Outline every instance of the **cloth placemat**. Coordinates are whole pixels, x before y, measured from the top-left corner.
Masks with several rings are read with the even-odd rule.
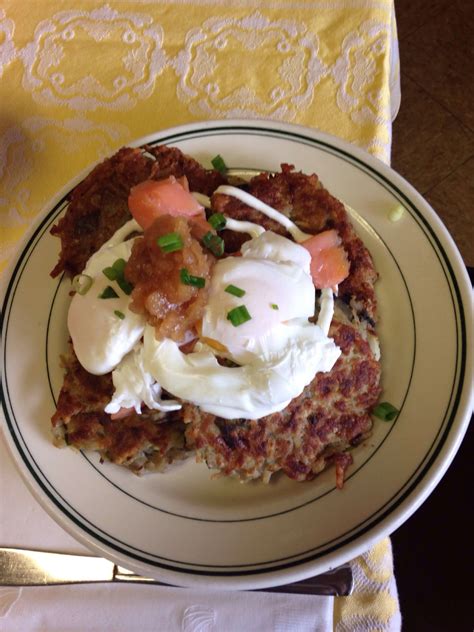
[[[78,173],[134,139],[166,127],[204,119],[263,118],[302,124],[343,137],[388,162],[391,144],[391,121],[399,105],[398,58],[393,0],[192,0],[98,2],[90,0],[43,0],[23,2],[4,0],[0,9],[0,273],[4,273],[26,229],[50,199]],[[353,597],[338,599],[247,593],[248,618],[235,620],[232,629],[219,618],[194,617],[170,618],[168,629],[202,630],[221,629],[335,630],[399,629],[400,619],[390,542],[387,538],[353,562],[355,589]],[[101,604],[108,603],[107,612],[122,613],[124,629],[133,629],[133,617],[147,610],[147,604],[174,602],[175,597],[151,587],[120,587],[54,589],[57,600],[50,589],[0,589],[0,620],[6,629],[51,629],[60,603],[72,613],[65,628],[75,630],[74,617],[89,609],[99,617]],[[57,526],[37,504],[21,482],[2,441],[0,465],[0,544],[80,552],[84,549]],[[230,595],[221,601],[216,617],[238,611],[243,595]],[[211,594],[200,601],[193,595],[181,608],[210,607]],[[127,591],[128,615],[116,590]],[[96,628],[83,622],[87,629],[102,629],[105,619],[98,618]],[[164,629],[148,610],[155,627],[140,629]],[[266,612],[267,619],[255,618],[258,612]],[[40,616],[35,605],[48,611]]]

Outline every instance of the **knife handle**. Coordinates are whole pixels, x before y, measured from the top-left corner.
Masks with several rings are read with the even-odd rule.
[[[305,594],[325,596],[347,596],[351,594],[353,587],[353,577],[352,570],[349,564],[345,564],[336,568],[316,576],[303,580],[285,585],[266,588],[257,590],[257,592],[275,592],[291,594]],[[138,575],[122,567],[116,566],[114,570],[114,581],[121,582],[128,582],[145,583],[166,586],[172,586],[156,580]]]

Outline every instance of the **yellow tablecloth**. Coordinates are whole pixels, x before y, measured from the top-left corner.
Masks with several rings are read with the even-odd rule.
[[[77,173],[132,140],[162,128],[193,121],[220,118],[268,118],[307,125],[343,137],[386,161],[390,160],[392,95],[389,87],[396,35],[392,0],[192,0],[95,2],[90,0],[3,0],[0,12],[0,272],[4,271],[24,231],[52,196]],[[389,540],[385,540],[354,562],[357,588],[353,597],[335,600],[334,629],[397,629],[399,614]]]

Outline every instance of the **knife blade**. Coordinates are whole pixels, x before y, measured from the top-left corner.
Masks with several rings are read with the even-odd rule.
[[[130,582],[166,586],[170,585],[149,577],[141,576],[100,557],[12,548],[0,548],[0,586],[39,586],[73,584],[107,582]],[[348,596],[352,590],[353,580],[351,568],[346,564],[314,577],[282,586],[260,589],[265,592],[278,592],[332,596]]]

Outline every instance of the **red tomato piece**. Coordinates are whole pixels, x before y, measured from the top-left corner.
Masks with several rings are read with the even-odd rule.
[[[301,243],[311,254],[311,260],[310,269],[314,284],[318,289],[334,287],[344,280],[349,275],[350,264],[345,251],[341,245],[341,240],[336,230],[332,229],[318,234]]]
[[[190,217],[200,215],[205,217],[204,209],[189,192],[187,181],[184,177],[179,180],[171,176],[163,180],[148,180],[140,183],[132,188],[128,199],[128,203],[131,214],[144,230],[150,226],[157,217],[167,214],[174,216],[186,216]]]

